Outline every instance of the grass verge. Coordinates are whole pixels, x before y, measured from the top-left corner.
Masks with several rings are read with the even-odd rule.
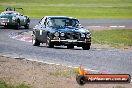
[[[71,16],[79,18],[126,18],[132,18],[132,1],[130,0],[36,0],[18,0],[0,0],[0,12],[4,10],[7,6],[20,7],[24,8],[24,10],[25,14],[31,16],[29,17],[38,18],[48,15],[60,15]]]
[[[118,29],[116,30],[93,30],[92,33],[92,41],[93,43],[102,44],[106,44],[110,45],[114,47],[118,47],[117,48],[119,47],[130,46],[131,48],[132,44],[132,30],[130,29]]]
[[[68,70],[57,70],[49,73],[49,75],[51,75],[57,77],[63,77],[70,78],[74,76],[76,75],[74,74],[78,74],[77,73],[76,69],[72,69]]]
[[[1,80],[0,81],[0,88],[31,88],[31,87],[25,84],[22,84],[15,86],[11,84],[7,84],[5,81]]]
[[[60,70],[56,70],[49,73],[49,75],[57,77],[61,77],[70,78],[75,76],[80,73],[79,72],[78,69],[80,68],[71,68],[73,69]],[[88,71],[86,69],[86,73],[89,74],[98,74],[96,72]]]

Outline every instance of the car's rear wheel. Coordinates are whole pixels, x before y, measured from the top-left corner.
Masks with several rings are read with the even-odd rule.
[[[29,29],[29,23],[28,23],[24,26],[26,28],[24,29]]]
[[[26,25],[24,25],[25,29],[29,29],[30,20],[28,18],[27,21]]]
[[[47,35],[46,46],[49,48],[54,48],[54,45],[51,41],[51,37],[50,39],[49,35]]]
[[[69,49],[73,49],[74,47],[74,45],[67,45],[68,50]]]
[[[89,50],[90,48],[90,44],[85,44],[82,46],[83,50]]]
[[[33,34],[32,38],[32,42],[33,46],[39,46],[40,44],[41,43],[37,40],[35,35]]]

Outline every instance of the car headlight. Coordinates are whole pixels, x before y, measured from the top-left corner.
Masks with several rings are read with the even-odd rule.
[[[82,32],[81,37],[85,37],[85,34],[83,33]]]
[[[66,34],[62,33],[59,35],[63,36]]]
[[[59,35],[58,31],[57,33],[56,31],[54,35],[56,36],[54,37],[56,37],[60,36]]]
[[[91,36],[91,34],[89,32],[87,35],[86,33],[86,38],[90,38]]]

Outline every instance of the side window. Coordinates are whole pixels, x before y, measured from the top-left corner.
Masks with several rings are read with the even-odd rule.
[[[75,19],[73,19],[73,26],[75,27],[79,27],[80,25],[79,20]]]
[[[53,21],[54,20],[48,19],[44,22],[46,22],[46,26],[53,26]]]
[[[47,18],[45,18],[44,20],[44,24],[46,27],[47,22]]]
[[[47,18],[43,17],[45,18],[43,18],[38,22],[42,25],[45,25],[45,22]]]
[[[44,20],[43,18],[40,22],[41,26],[42,25],[44,24]]]

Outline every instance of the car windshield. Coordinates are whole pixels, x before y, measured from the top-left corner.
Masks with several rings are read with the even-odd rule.
[[[54,27],[77,27],[78,24],[79,26],[79,21],[77,19],[65,18],[53,18],[49,19],[47,23],[49,25],[47,26]]]
[[[15,11],[4,11],[6,12],[2,12],[1,15],[12,15],[13,14],[17,15],[21,14]]]

